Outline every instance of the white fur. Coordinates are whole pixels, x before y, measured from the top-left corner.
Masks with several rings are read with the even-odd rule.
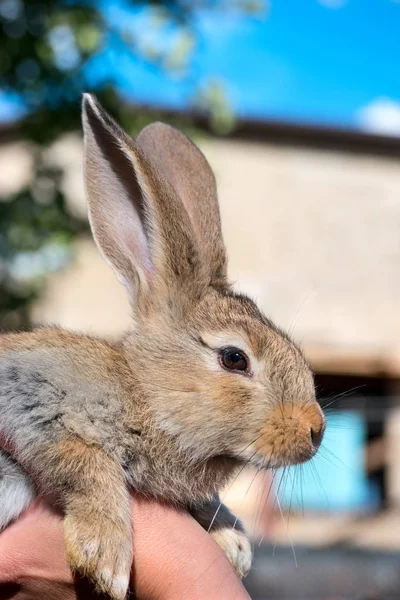
[[[0,452],[0,531],[6,527],[9,523],[17,518],[32,502],[36,495],[35,489],[32,481],[26,473],[15,463],[11,459],[7,459],[5,454]]]
[[[240,578],[242,578],[250,571],[252,560],[252,556],[251,545],[245,533],[231,527],[225,527],[221,528],[211,529],[210,534],[225,554],[233,566]]]
[[[102,582],[104,582],[108,589],[110,589],[116,597],[124,599],[126,596],[129,584],[129,577],[125,575],[114,575],[110,569],[104,568],[100,574],[100,578]]]

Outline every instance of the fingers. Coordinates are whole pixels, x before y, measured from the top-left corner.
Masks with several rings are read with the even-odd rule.
[[[19,519],[0,534],[0,598],[9,598],[13,600],[39,600],[45,598],[49,600],[76,600],[74,585],[65,558],[61,518],[42,500],[36,500],[26,512]]]
[[[180,512],[170,507],[136,497],[133,501],[133,517],[135,557],[132,579],[132,587],[142,600],[176,600],[176,598],[189,598],[196,600],[249,600],[249,597],[225,555],[203,528],[187,512]],[[147,574],[150,570],[152,575],[150,582]]]
[[[134,565],[131,576],[131,589],[139,600],[175,600],[180,597],[198,600],[249,600],[249,597],[224,554],[211,538],[189,514],[136,496],[132,500],[134,543]],[[23,595],[9,596],[15,600],[59,600],[76,600],[78,596],[66,560],[61,517],[40,500],[35,502],[21,518],[0,534],[0,591],[2,585],[23,583]],[[88,600],[89,596],[85,594],[79,597]]]
[[[3,531],[0,535],[0,582],[16,580],[25,577],[30,577],[34,579],[48,578],[59,581],[70,581],[71,578],[65,560],[64,543],[62,533],[62,526],[60,516],[56,513],[42,500],[36,500],[31,506],[18,520]],[[49,571],[47,564],[51,564],[51,571]]]

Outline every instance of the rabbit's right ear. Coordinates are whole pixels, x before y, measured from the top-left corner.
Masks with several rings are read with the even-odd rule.
[[[204,263],[207,267],[212,285],[217,286],[227,286],[227,262],[221,227],[221,223],[215,176],[205,157],[197,146],[185,135],[174,127],[160,122],[154,122],[143,129],[136,139],[137,144],[152,161],[162,175],[171,185],[178,195],[189,216],[200,254]]]
[[[207,274],[200,257],[195,237],[189,217],[176,192],[168,181],[164,179],[157,164],[152,164],[137,144],[112,119],[93,96],[85,93],[83,102],[84,154],[85,181],[87,193],[90,223],[95,240],[101,252],[127,289],[134,307],[147,313],[152,308],[159,310],[167,305],[182,308],[182,302],[187,302],[203,293]]]
[[[147,289],[150,284],[152,267],[148,239],[145,231],[143,194],[131,160],[129,141],[126,135],[108,116],[96,99],[91,94],[83,94],[82,116],[84,135],[84,172],[88,203],[89,218],[93,235],[101,252],[131,296],[136,296],[140,288]]]

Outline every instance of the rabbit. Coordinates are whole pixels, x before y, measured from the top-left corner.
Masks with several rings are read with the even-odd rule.
[[[3,449],[0,454],[0,525],[2,529],[28,507],[37,494],[50,494],[62,509],[66,554],[72,570],[88,577],[100,590],[114,600],[123,600],[127,594],[133,554],[129,496],[130,490],[185,509],[212,535],[242,578],[251,566],[251,547],[242,526],[220,501],[218,493],[246,463],[265,469],[305,462],[316,453],[325,431],[325,418],[316,398],[313,375],[299,347],[261,312],[251,298],[235,293],[227,277],[227,260],[222,236],[215,178],[203,154],[182,132],[158,121],[144,128],[135,141],[116,124],[92,94],[83,95],[84,172],[91,229],[98,248],[126,290],[132,306],[132,328],[116,343],[55,328],[40,328],[31,332],[5,334],[0,337],[0,435]]]

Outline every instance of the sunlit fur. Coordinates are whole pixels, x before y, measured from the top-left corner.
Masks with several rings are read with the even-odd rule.
[[[65,510],[64,528],[68,560],[73,568],[90,577],[100,591],[108,593],[113,600],[122,600],[126,595],[132,552],[128,488],[186,508],[208,529],[242,577],[249,568],[252,550],[244,540],[243,528],[224,506],[219,507],[218,492],[246,462],[267,468],[303,462],[316,452],[325,424],[315,397],[313,377],[303,355],[296,345],[264,316],[250,299],[234,293],[228,281],[214,176],[203,155],[181,132],[157,122],[144,129],[134,143],[90,95],[84,101],[85,172],[91,227],[100,250],[126,288],[133,308],[133,328],[120,341],[113,343],[52,328],[0,337],[0,436],[27,472],[33,474],[39,493],[50,492]],[[222,347],[233,344],[246,352],[250,361],[249,373],[228,371],[221,365],[218,354]],[[24,471],[13,470],[27,489],[25,506],[34,493]],[[7,506],[0,518],[2,524],[18,515]],[[10,489],[3,497],[12,505]]]

